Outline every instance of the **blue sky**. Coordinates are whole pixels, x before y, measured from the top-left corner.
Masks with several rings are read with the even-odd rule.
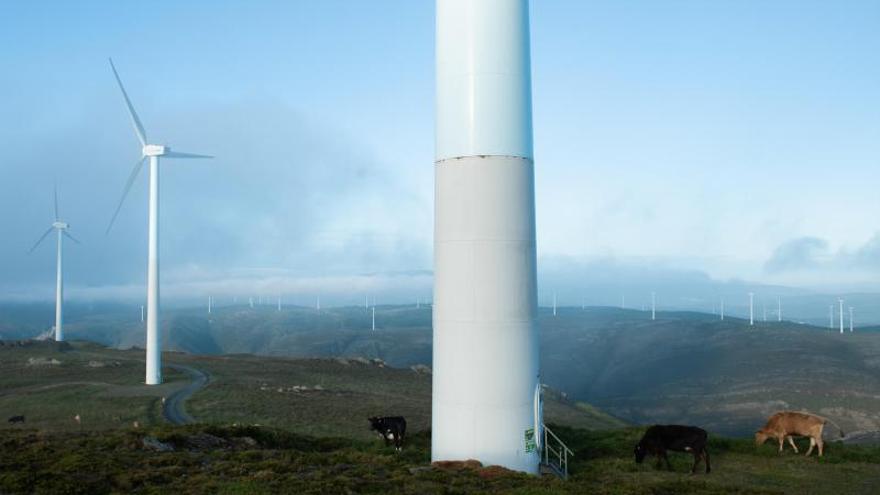
[[[58,181],[64,213],[86,245],[68,250],[72,293],[107,294],[100,288],[142,290],[145,264],[146,181],[141,176],[109,238],[103,233],[138,150],[106,60],[112,55],[150,136],[181,149],[218,155],[212,163],[167,162],[163,165],[162,216],[163,283],[182,291],[239,290],[241,283],[294,293],[359,287],[430,286],[423,272],[431,268],[433,170],[433,2],[425,0],[371,1],[324,0],[275,2],[6,2],[0,5],[0,144],[6,151],[0,162],[0,205],[4,212],[0,250],[0,293],[14,296],[38,292],[52,283],[51,247],[23,255],[51,220],[51,184]],[[815,287],[880,285],[880,244],[877,240],[880,172],[880,4],[876,2],[741,2],[544,1],[532,2],[532,43],[539,255],[545,266],[572,264],[645,265],[706,272],[710,277]],[[390,273],[383,283],[369,277]]]

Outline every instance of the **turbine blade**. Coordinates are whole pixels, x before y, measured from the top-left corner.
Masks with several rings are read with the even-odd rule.
[[[146,134],[143,126],[129,98],[121,80],[111,59],[109,59],[111,67],[117,82],[124,97],[132,121],[136,134],[143,147],[146,146]]]
[[[82,244],[79,240],[73,237],[68,231],[64,230],[63,233],[63,235],[67,237],[71,240],[78,244]]]
[[[58,197],[57,194],[57,184],[54,189],[54,206],[55,220],[57,221],[59,218]]]
[[[124,188],[123,193],[116,209],[105,233],[105,235],[109,233],[122,206],[127,195],[128,194],[142,167],[146,157],[144,156],[138,161],[128,179]]]
[[[162,155],[162,158],[171,158],[194,159],[209,159],[214,158],[214,156],[189,153],[181,152],[171,151]]]
[[[28,253],[32,253],[41,243],[52,231],[54,229],[54,225],[53,227],[49,227],[45,232],[37,241],[28,252]]]

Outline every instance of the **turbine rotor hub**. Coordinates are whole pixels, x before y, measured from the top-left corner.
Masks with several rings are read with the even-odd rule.
[[[165,154],[170,151],[170,148],[162,145],[155,145],[149,144],[144,146],[142,150],[143,156],[161,156]]]

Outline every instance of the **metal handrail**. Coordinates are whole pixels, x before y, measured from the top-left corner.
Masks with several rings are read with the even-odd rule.
[[[544,424],[542,424],[544,435],[544,450],[541,462],[555,468],[560,471],[564,479],[568,479],[568,456],[574,456],[573,450],[572,452],[563,441]],[[550,447],[548,440],[550,437],[557,443],[559,448]],[[555,464],[551,462],[551,452],[556,460]]]

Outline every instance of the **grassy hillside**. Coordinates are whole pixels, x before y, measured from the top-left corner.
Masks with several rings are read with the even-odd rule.
[[[637,466],[632,457],[632,447],[643,432],[638,429],[592,431],[558,428],[561,434],[570,440],[575,452],[569,481],[528,476],[493,467],[462,469],[441,469],[429,467],[429,435],[416,435],[401,454],[381,446],[380,442],[339,439],[317,439],[265,427],[188,426],[87,433],[45,433],[27,429],[0,431],[0,493],[213,493],[230,494],[289,493],[318,494],[353,493],[399,494],[490,493],[541,494],[812,494],[874,494],[880,480],[880,448],[831,445],[823,459],[776,453],[770,445],[757,449],[750,441],[712,438],[709,447],[713,462],[712,474],[688,475],[690,455],[671,454],[674,472],[656,469],[650,462]]]
[[[574,399],[593,404],[633,423],[670,422],[699,424],[724,434],[743,435],[752,433],[770,413],[780,409],[805,409],[831,417],[847,431],[880,431],[880,331],[860,328],[856,333],[843,335],[820,328],[788,322],[758,322],[750,328],[747,321],[731,318],[723,322],[708,314],[659,312],[657,321],[651,321],[647,312],[609,308],[560,308],[557,316],[542,308],[539,319],[543,381]],[[417,364],[431,365],[430,308],[378,306],[376,332],[370,331],[370,313],[361,307],[323,309],[287,307],[281,312],[270,306],[217,308],[210,318],[203,309],[167,310],[164,329],[169,348],[200,354],[249,353],[273,356],[308,357],[375,357],[402,369]],[[125,315],[112,308],[106,312],[80,312],[67,327],[73,338],[87,338],[122,348],[143,344],[143,326],[135,311]],[[311,377],[291,378],[306,386]]]
[[[746,321],[729,319],[722,322],[707,315],[691,313],[659,313],[657,321],[652,321],[642,312],[589,308],[584,312],[572,309],[564,310],[556,317],[545,314],[542,320],[542,354],[546,381],[619,416],[637,423],[660,422],[681,422],[699,424],[711,430],[728,434],[751,434],[772,412],[782,409],[805,409],[833,418],[847,431],[880,430],[880,333],[866,332],[842,335],[813,327],[782,322],[760,323],[751,328]],[[594,313],[588,319],[582,313]]]
[[[366,418],[377,415],[405,415],[411,431],[425,430],[430,426],[431,379],[424,369],[392,368],[379,361],[366,360],[269,358],[243,355],[216,357],[169,353],[165,362],[184,364],[209,373],[212,381],[188,401],[187,409],[199,422],[257,424],[282,428],[302,434],[343,437],[366,440],[372,438]],[[0,429],[18,428],[5,422],[6,417],[25,414],[28,426],[53,431],[104,430],[130,427],[136,420],[142,427],[161,424],[161,399],[188,382],[188,377],[168,367],[164,368],[166,384],[156,387],[143,386],[143,350],[120,351],[88,343],[25,342],[21,344],[5,342],[0,347],[0,420]],[[608,428],[622,426],[621,422],[586,405],[563,399],[557,394],[549,393],[545,412],[549,421],[582,428]],[[72,419],[80,414],[80,424]]]

